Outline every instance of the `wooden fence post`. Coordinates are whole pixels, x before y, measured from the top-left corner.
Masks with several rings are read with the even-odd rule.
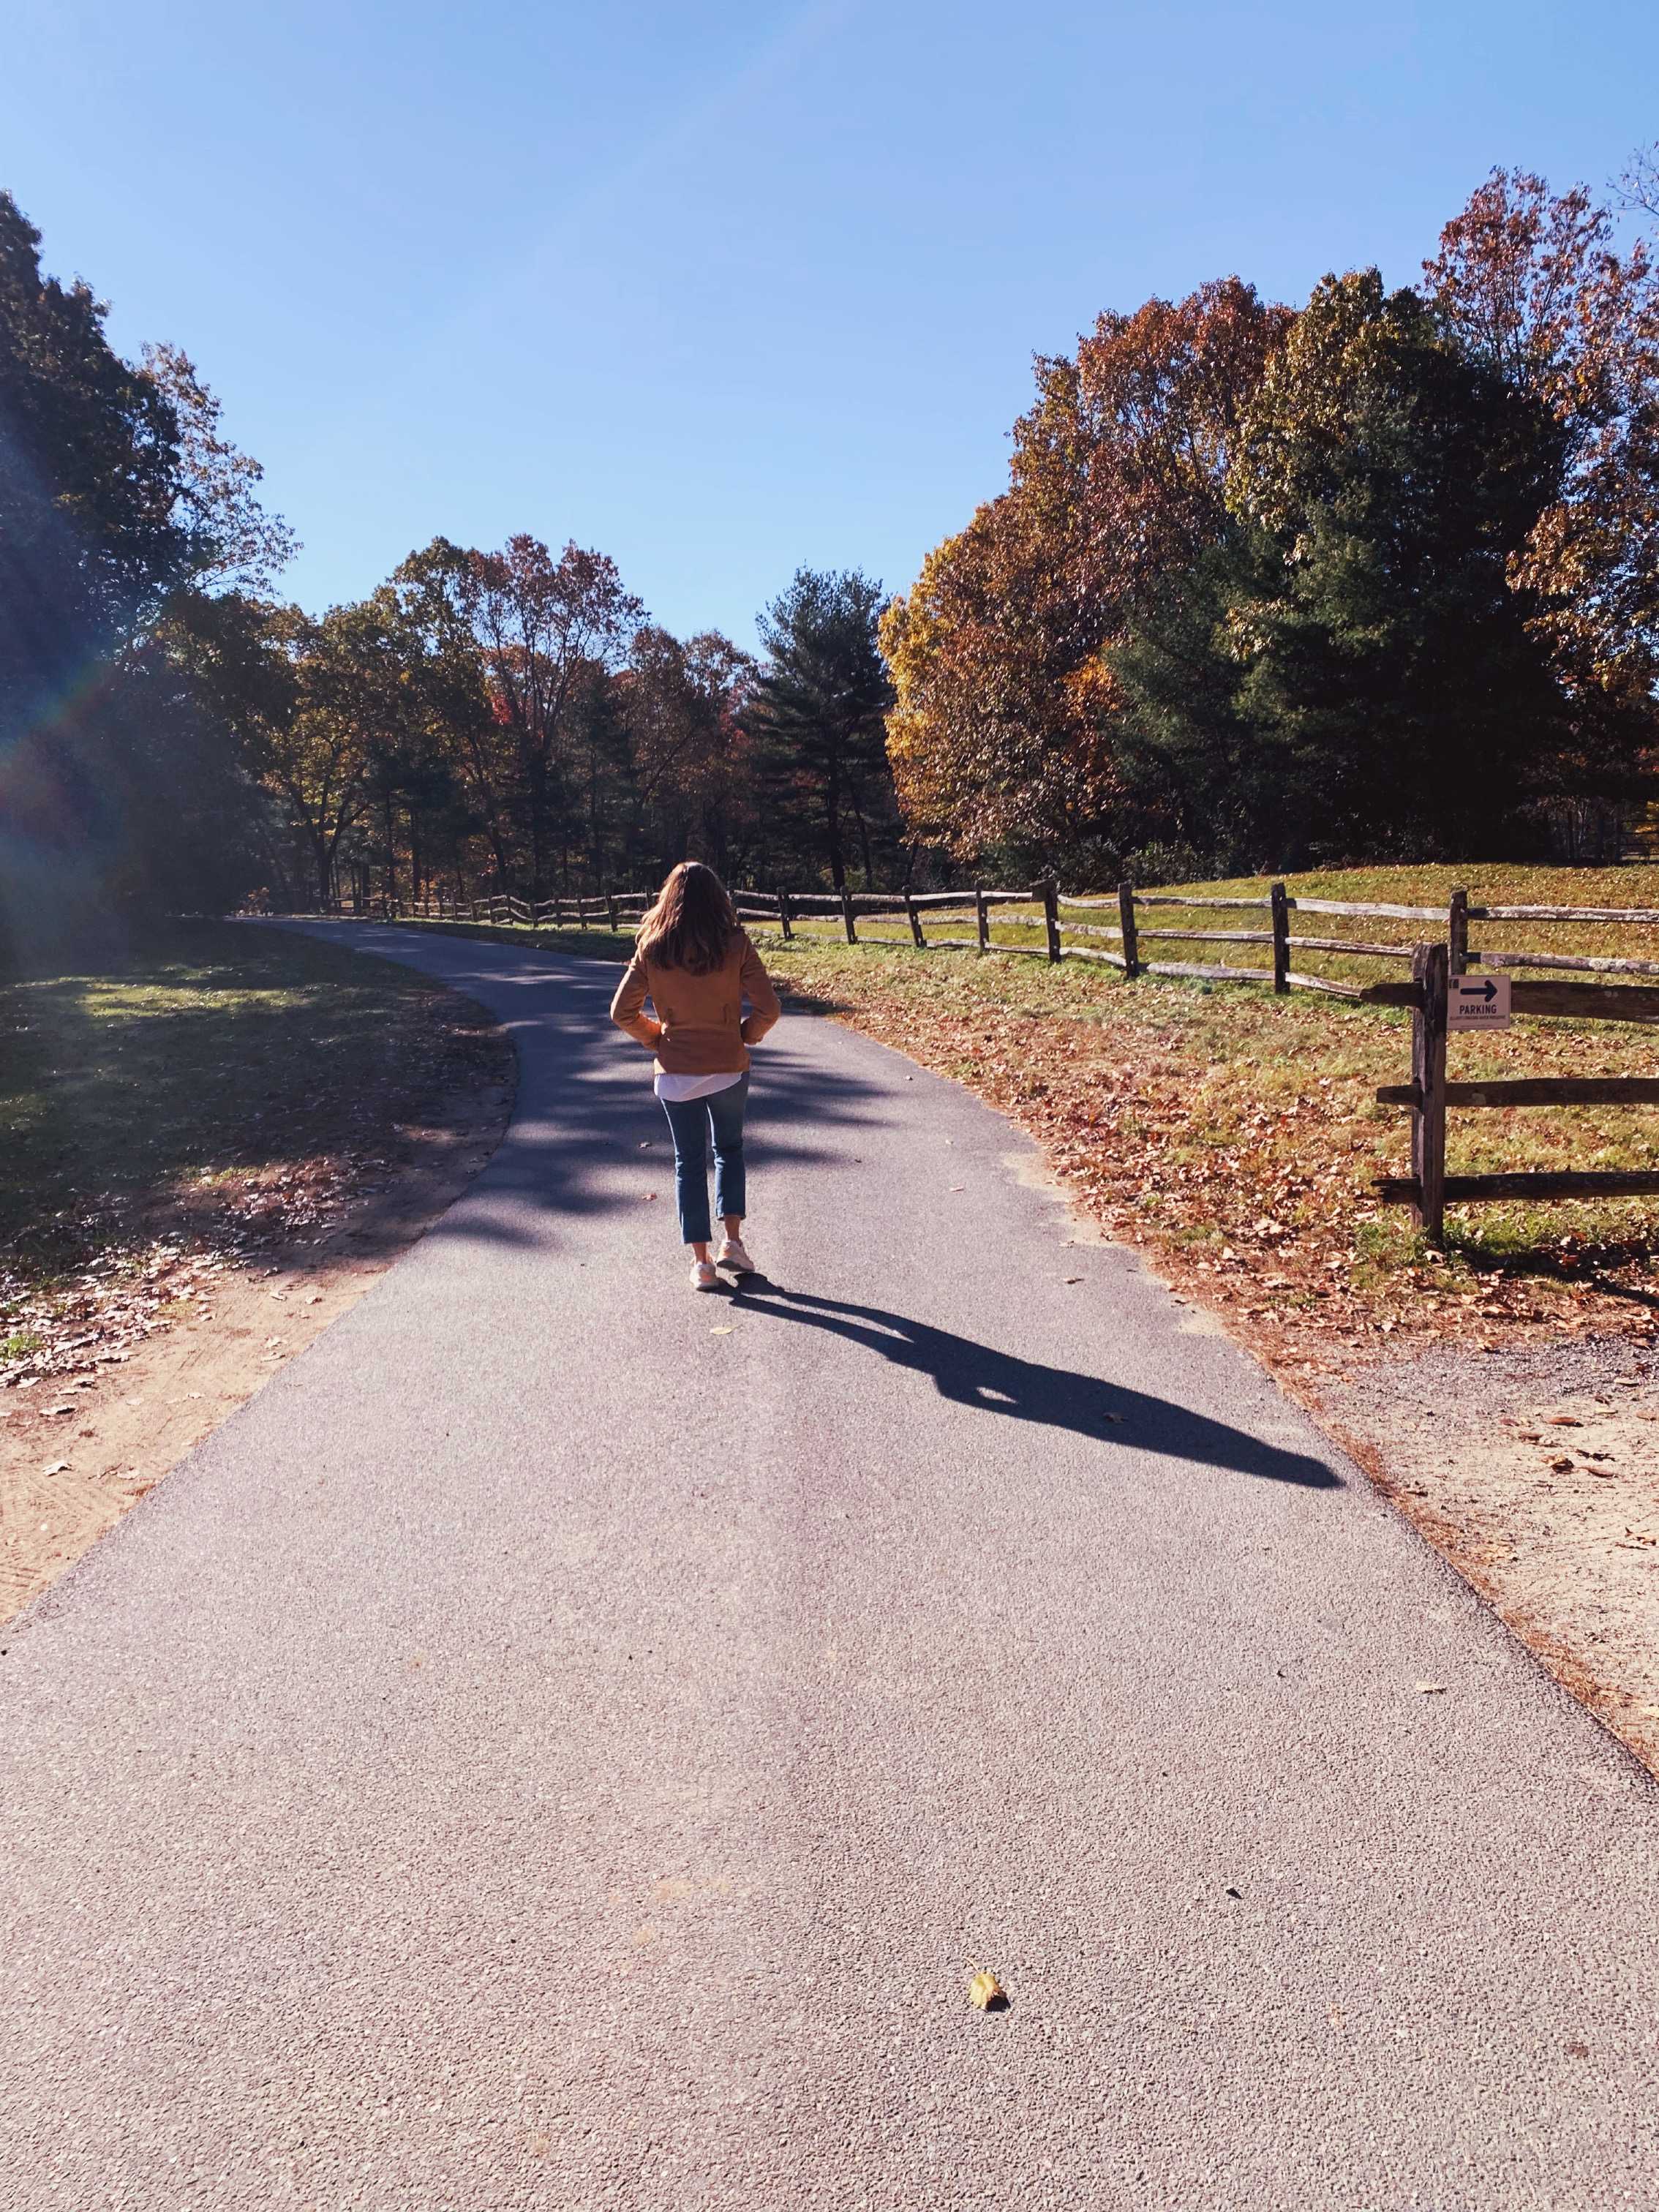
[[[1274,993],[1281,995],[1289,993],[1288,902],[1285,884],[1274,881],[1270,889],[1273,942],[1272,953]]]
[[[1032,886],[1031,896],[1042,906],[1048,959],[1051,963],[1059,962],[1060,956],[1057,902],[1057,884],[1051,877]]]
[[[918,949],[926,949],[926,942],[914,896],[908,891],[904,894],[907,912],[914,944]]]
[[[1449,975],[1460,977],[1468,971],[1468,892],[1460,888],[1450,894],[1448,915],[1448,940]]]
[[[787,894],[786,890],[780,887],[777,896],[781,937],[787,943],[792,939],[792,930]]]
[[[616,896],[613,890],[607,886],[604,895],[607,908],[610,930],[614,933],[619,931],[619,924]]]
[[[1138,954],[1138,941],[1134,910],[1133,888],[1130,883],[1124,881],[1119,884],[1120,921],[1126,979],[1134,979],[1141,971]]]
[[[977,945],[977,950],[983,954],[990,947],[988,911],[983,886],[975,884],[974,896]]]
[[[850,891],[844,884],[840,890],[845,932],[847,942],[850,945],[857,944],[854,912]]]
[[[1443,1244],[1445,1159],[1447,1016],[1449,960],[1447,945],[1419,944],[1413,953],[1413,976],[1421,993],[1420,1005],[1413,1012],[1413,1083],[1415,1097],[1412,1120],[1412,1170],[1419,1194],[1413,1215],[1433,1246]]]

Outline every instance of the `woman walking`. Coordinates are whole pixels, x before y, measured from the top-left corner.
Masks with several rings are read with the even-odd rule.
[[[699,1291],[716,1289],[720,1266],[738,1275],[757,1272],[739,1236],[745,1210],[744,1122],[749,1085],[749,1050],[780,1018],[776,994],[718,876],[703,864],[689,860],[674,867],[637,933],[635,951],[610,1007],[612,1021],[655,1053],[655,1090],[669,1121],[674,1146],[677,1204],[682,1239],[693,1249],[692,1287]],[[712,1261],[707,1148],[712,1130],[715,1165],[715,1198],[725,1235]],[[642,1012],[648,994],[656,1018]],[[742,1015],[745,994],[751,1012]]]

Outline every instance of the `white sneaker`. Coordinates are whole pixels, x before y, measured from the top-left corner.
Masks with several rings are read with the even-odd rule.
[[[759,1271],[739,1239],[726,1237],[722,1240],[716,1255],[715,1266],[726,1267],[737,1274],[756,1273]]]
[[[695,1261],[690,1271],[690,1285],[695,1291],[709,1291],[719,1288],[719,1277],[714,1265],[707,1261]]]

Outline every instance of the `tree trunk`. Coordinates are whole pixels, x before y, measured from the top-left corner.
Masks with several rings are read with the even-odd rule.
[[[841,832],[839,776],[832,764],[826,781],[824,794],[826,840],[834,888],[839,892],[846,888],[845,862]]]
[[[540,901],[545,894],[546,842],[546,763],[532,753],[526,780],[529,801],[532,855],[532,880],[529,896],[532,902]]]
[[[871,845],[867,823],[854,788],[850,801],[853,807],[860,845],[866,891],[876,889]]]

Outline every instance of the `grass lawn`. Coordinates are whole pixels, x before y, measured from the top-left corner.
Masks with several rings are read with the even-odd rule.
[[[185,1249],[208,1242],[234,1255],[272,1240],[320,1232],[349,1190],[396,1154],[398,1123],[418,1121],[446,1091],[503,1052],[487,1018],[409,970],[295,934],[226,922],[175,924],[110,969],[9,981],[0,993],[0,1374],[62,1361],[76,1335],[86,1347],[123,1341],[165,1308],[167,1270]]]

